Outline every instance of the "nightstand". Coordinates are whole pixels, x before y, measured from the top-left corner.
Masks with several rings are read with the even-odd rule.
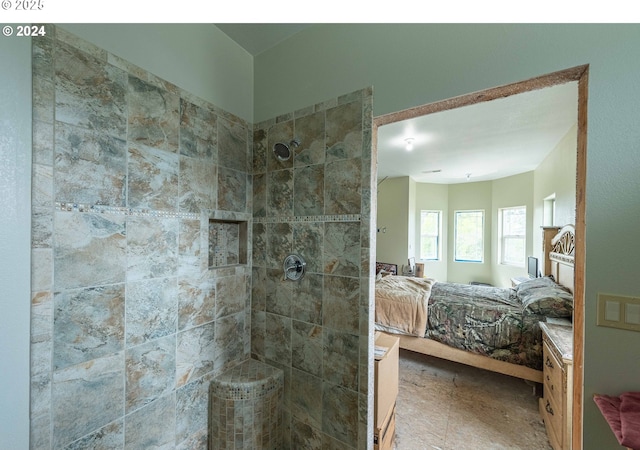
[[[573,331],[571,325],[540,322],[543,342],[543,396],[539,401],[539,409],[544,422],[549,440],[554,450],[571,450],[572,410]]]

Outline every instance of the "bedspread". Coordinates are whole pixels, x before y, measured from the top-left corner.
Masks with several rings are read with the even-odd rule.
[[[534,279],[522,283],[516,288],[503,288],[455,283],[438,282],[434,280],[397,276],[387,276],[376,282],[376,329],[392,333],[421,337],[439,342],[448,346],[511,363],[525,366],[538,370],[542,370],[542,335],[539,322],[546,321],[548,317],[571,317],[573,299],[570,292],[550,279]]]
[[[386,276],[376,282],[376,295],[375,318],[376,323],[409,335],[423,337],[427,324],[427,318],[428,302],[434,280],[430,279],[399,276]]]
[[[542,343],[539,321],[545,320],[543,316],[523,311],[523,307],[514,289],[467,285],[452,283],[436,283],[433,287],[429,305],[429,317],[425,337],[429,338],[450,346],[511,363],[527,366],[537,370],[542,370]]]

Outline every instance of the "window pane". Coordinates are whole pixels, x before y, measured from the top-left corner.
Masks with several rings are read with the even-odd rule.
[[[422,234],[429,234],[434,235],[438,234],[438,227],[439,229],[438,218],[439,214],[437,212],[425,211],[421,211],[421,226],[422,224],[421,230]]]
[[[499,210],[500,226],[500,263],[505,264],[519,266],[524,266],[526,249],[525,245],[526,241],[526,207],[515,207],[511,208],[503,208]]]
[[[525,235],[526,221],[526,212],[525,208],[511,208],[503,210],[503,235]]]
[[[439,250],[440,234],[440,219],[441,215],[440,211],[433,211],[423,210],[421,212],[420,233],[420,260],[438,260],[440,252]]]
[[[421,240],[421,247],[420,258],[424,260],[434,260],[438,259],[437,237],[423,237]]]
[[[524,240],[520,238],[505,238],[503,242],[504,242],[503,256],[503,263],[507,264],[518,265],[523,265],[525,251]]]
[[[483,262],[483,211],[462,211],[456,212],[455,237],[455,260],[460,261]]]

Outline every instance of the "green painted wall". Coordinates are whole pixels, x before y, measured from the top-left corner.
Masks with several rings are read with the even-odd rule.
[[[0,204],[2,208],[0,220],[0,284],[2,291],[0,298],[0,365],[0,449],[29,449],[30,328],[30,299],[31,189],[31,39],[14,37],[0,39],[0,52],[3,68],[0,74],[0,152]]]
[[[369,85],[374,86],[374,116],[534,77],[578,65],[589,64],[588,137],[586,191],[586,267],[584,373],[584,449],[616,448],[616,441],[591,398],[594,393],[618,394],[627,390],[637,390],[640,367],[640,333],[595,326],[597,292],[607,292],[633,296],[640,295],[637,280],[640,241],[637,237],[640,218],[640,178],[637,174],[640,163],[639,141],[640,59],[635,56],[640,43],[640,25],[634,24],[429,24],[403,25],[366,24],[333,24],[313,26],[255,58],[255,119],[260,120]]]

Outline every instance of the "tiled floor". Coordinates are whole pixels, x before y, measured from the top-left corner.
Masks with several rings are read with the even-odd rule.
[[[400,349],[400,368],[399,395],[397,401],[396,434],[396,450],[489,450],[506,449],[551,450],[537,406],[537,398],[533,393],[533,386],[522,380],[407,351]]]

